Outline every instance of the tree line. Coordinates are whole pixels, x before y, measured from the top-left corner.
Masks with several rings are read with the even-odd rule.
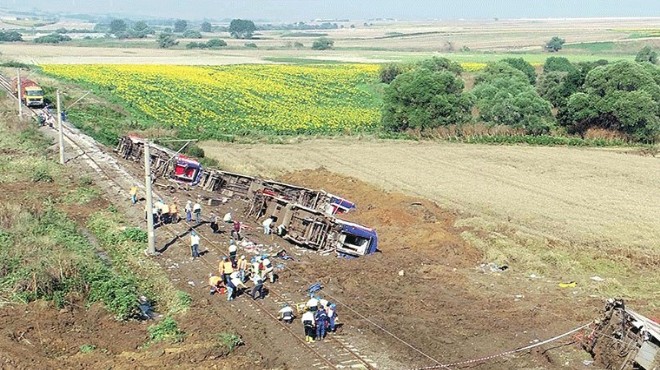
[[[431,130],[438,127],[464,123],[481,122],[491,125],[502,125],[524,130],[528,135],[573,134],[584,136],[589,129],[603,129],[623,135],[630,141],[651,143],[660,140],[660,69],[655,64],[657,57],[652,50],[643,49],[635,61],[618,61],[610,64],[607,60],[573,63],[563,57],[548,57],[543,67],[543,71],[538,77],[533,66],[522,58],[508,58],[489,64],[475,77],[473,90],[466,92],[461,65],[446,58],[436,57],[412,64],[390,64],[381,67],[380,78],[385,85],[382,122],[385,129],[396,132]]]

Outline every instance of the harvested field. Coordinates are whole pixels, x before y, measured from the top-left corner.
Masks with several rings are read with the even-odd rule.
[[[174,49],[157,49],[154,39],[124,41],[108,40],[106,46],[102,40],[87,44],[76,41],[59,45],[37,45],[29,42],[17,44],[1,44],[0,49],[3,59],[28,63],[49,64],[148,64],[205,65],[264,63],[272,59],[294,58],[357,63],[378,63],[401,60],[419,59],[434,55],[443,55],[463,62],[483,62],[510,56],[521,56],[535,63],[541,63],[549,54],[542,53],[543,45],[553,36],[558,35],[566,39],[567,45],[582,43],[605,42],[626,43],[631,40],[653,44],[654,37],[646,37],[647,31],[660,27],[660,18],[615,18],[609,19],[568,19],[412,22],[374,22],[367,26],[357,22],[343,24],[344,28],[318,31],[319,35],[323,34],[335,41],[335,50],[317,51],[309,49],[317,37],[313,31],[303,33],[303,37],[297,37],[296,32],[280,31],[269,31],[259,32],[254,40],[249,40],[257,45],[257,49],[245,48],[246,40],[231,39],[228,33],[218,33],[205,35],[225,39],[229,48],[218,50],[186,50],[184,40]],[[616,48],[605,53],[596,53],[579,49],[567,50],[560,53],[573,59],[594,60],[601,58],[630,58],[634,53]],[[293,47],[293,43],[302,43],[304,47],[297,49]],[[62,27],[58,24],[51,27]]]
[[[657,190],[660,179],[660,159],[625,153],[615,150],[581,149],[560,147],[492,146],[422,142],[364,142],[357,140],[320,140],[291,145],[236,145],[224,143],[204,143],[203,148],[213,157],[232,170],[276,176],[285,172],[323,167],[335,173],[355,177],[389,191],[396,190],[431,199],[442,205],[458,209],[466,214],[482,216],[486,220],[502,221],[543,237],[569,242],[624,247],[657,248],[660,237],[660,219],[657,215],[660,194]]]

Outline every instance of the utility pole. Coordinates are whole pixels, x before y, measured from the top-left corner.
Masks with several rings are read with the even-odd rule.
[[[155,244],[155,238],[153,214],[152,184],[150,161],[150,142],[146,139],[144,144],[145,176],[146,200],[146,207],[148,235],[148,249],[145,251],[147,255],[156,255]]]
[[[22,118],[22,90],[21,79],[20,68],[18,68],[17,71],[17,87],[18,107],[18,115],[21,120]]]
[[[58,127],[59,147],[59,156],[60,164],[65,165],[64,156],[63,132],[62,120],[61,107],[61,103],[60,92],[58,89],[56,92],[57,114]]]

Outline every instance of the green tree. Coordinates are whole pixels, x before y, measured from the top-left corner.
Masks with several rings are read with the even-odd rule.
[[[71,38],[69,36],[56,33],[55,33],[43,36],[34,39],[33,42],[43,44],[41,43],[52,44],[57,44],[61,42],[71,41]]]
[[[544,73],[539,79],[537,89],[538,94],[543,98],[549,101],[553,106],[558,107],[564,105],[567,98],[578,90],[574,90],[566,92],[567,85],[566,80],[567,74],[563,72],[550,71],[552,72]]]
[[[334,45],[334,41],[328,38],[322,37],[313,42],[312,49],[315,50],[323,50],[332,49],[333,45]]]
[[[229,28],[229,32],[233,38],[244,39],[252,39],[253,35],[256,30],[256,26],[252,20],[233,19],[230,24]]]
[[[543,72],[545,73],[553,71],[570,73],[571,72],[575,72],[576,68],[567,58],[563,57],[550,57],[546,59],[543,68]]]
[[[424,68],[428,69],[432,71],[448,71],[453,73],[457,75],[462,75],[463,69],[459,63],[453,61],[443,57],[434,56],[433,58],[425,59],[417,63],[416,67],[420,68]]]
[[[490,64],[475,78],[476,84],[472,92],[476,98],[476,106],[479,111],[479,118],[485,122],[493,124],[501,124],[524,129],[530,134],[540,134],[547,133],[555,123],[550,102],[540,97],[534,88],[529,82],[529,78],[526,74],[504,62]]]
[[[656,140],[660,129],[660,87],[658,83],[659,78],[655,75],[657,67],[652,70],[645,66],[634,62],[623,61],[604,66],[600,66],[593,69],[588,73],[583,88],[584,92],[573,94],[568,100],[566,106],[562,107],[558,115],[560,123],[568,128],[569,132],[582,134],[591,127],[596,127],[619,131],[638,141],[652,142]]]
[[[423,68],[400,74],[385,88],[382,121],[385,128],[391,131],[404,131],[410,129],[424,130],[444,125],[465,123],[471,119],[471,110],[473,103],[471,95],[463,92],[464,84],[460,77],[448,71],[436,72]]]
[[[200,27],[200,31],[203,32],[209,33],[212,32],[212,25],[210,22],[206,21],[202,23]]]
[[[182,35],[183,38],[202,39],[202,34],[198,31],[190,30],[186,30]]]
[[[169,33],[160,33],[158,36],[157,40],[156,40],[160,48],[169,48],[178,44],[178,42],[173,34]]]
[[[536,71],[534,67],[528,62],[522,58],[506,58],[501,60],[501,61],[506,63],[515,68],[521,71],[527,75],[529,81],[532,85],[536,85]]]
[[[174,26],[174,32],[178,33],[182,33],[183,32],[187,29],[188,25],[187,21],[179,19],[180,20],[175,21]]]
[[[132,29],[138,32],[146,32],[149,28],[148,24],[144,21],[138,21],[134,23]]]
[[[127,25],[125,21],[121,19],[113,19],[110,23],[109,28],[109,32],[116,35],[116,34],[124,32],[127,30]]]
[[[565,42],[565,40],[557,36],[553,36],[551,40],[546,43],[545,48],[550,52],[557,52],[562,49]]]
[[[382,65],[379,72],[379,76],[382,83],[390,84],[396,77],[404,72],[403,68],[402,68],[401,64],[397,63],[389,63],[391,64]]]
[[[211,39],[206,42],[206,46],[209,48],[218,48],[227,46],[227,44],[224,40],[216,38],[212,39]]]
[[[14,42],[23,41],[22,34],[16,31],[0,31],[0,41],[5,42]]]
[[[488,83],[496,79],[507,79],[528,81],[528,77],[521,71],[511,66],[507,63],[501,62],[497,62],[495,63],[489,63],[475,78],[475,84]]]
[[[637,55],[635,59],[636,62],[649,62],[653,64],[657,64],[658,62],[658,56],[656,51],[654,50],[649,46],[646,46],[640,50]]]

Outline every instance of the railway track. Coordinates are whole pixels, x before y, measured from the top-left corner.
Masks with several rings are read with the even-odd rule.
[[[328,335],[325,340],[313,343],[308,343],[303,339],[302,326],[296,319],[291,325],[278,320],[274,313],[278,311],[284,303],[294,303],[285,293],[277,291],[271,283],[268,287],[268,299],[259,301],[250,299],[245,293],[241,296],[246,305],[259,314],[263,313],[290,335],[297,342],[308,350],[318,360],[309,365],[313,368],[320,369],[378,369],[378,365],[372,360],[363,355],[346,337],[339,334]],[[82,159],[103,179],[107,181],[105,185],[118,195],[128,198],[127,184],[144,187],[132,174],[125,170],[118,160],[100,149],[94,140],[63,121],[62,125],[63,136],[67,144],[77,152],[76,156],[67,160]],[[175,240],[179,243],[183,243],[186,251],[189,247],[179,236],[186,232],[190,225],[184,230],[171,225],[165,225],[158,229],[165,231]],[[24,105],[23,109],[33,117],[44,115],[48,117],[46,123],[51,127],[56,126],[56,118],[44,109],[33,109]],[[220,256],[224,255],[222,247],[198,230],[199,234],[209,245],[214,247],[213,251]],[[13,95],[10,83],[6,77],[0,75],[0,88],[4,88],[13,99],[17,101],[17,97]],[[217,265],[210,262],[208,257],[201,257],[202,261],[212,270],[216,270]],[[126,183],[120,183],[118,179],[123,179]],[[294,327],[298,330],[298,334],[294,331]],[[155,195],[160,195],[154,190]]]

